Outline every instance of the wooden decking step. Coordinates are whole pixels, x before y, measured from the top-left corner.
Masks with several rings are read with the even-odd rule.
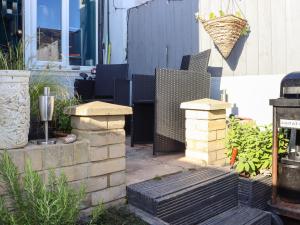
[[[272,180],[271,176],[269,177],[265,176],[261,176],[254,179],[250,182],[249,183],[249,179],[241,177],[239,179],[238,192],[239,204],[245,206],[247,206],[264,210],[267,208],[267,203],[271,198],[271,186]]]
[[[164,221],[173,225],[193,224],[197,224],[226,211],[238,205],[238,197],[237,193],[238,181],[238,177],[235,173],[213,168],[203,168],[196,171],[190,171],[162,178],[161,180],[151,180],[128,186],[127,190],[128,202],[132,205]]]
[[[262,210],[248,207],[243,206],[245,207],[237,207],[220,214],[197,225],[271,225],[271,214]]]

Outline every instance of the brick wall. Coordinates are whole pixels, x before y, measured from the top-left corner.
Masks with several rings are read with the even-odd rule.
[[[125,151],[125,133],[124,129],[125,121],[125,114],[131,114],[131,108],[98,102],[94,104],[87,104],[75,107],[75,113],[69,112],[72,117],[72,127],[74,128],[72,132],[78,136],[78,141],[71,144],[64,144],[60,140],[56,145],[40,146],[42,145],[29,144],[25,147],[21,149],[12,149],[8,151],[12,159],[19,169],[20,173],[24,172],[25,165],[26,161],[30,160],[34,170],[39,172],[45,182],[49,180],[49,173],[52,169],[57,175],[64,172],[68,181],[73,187],[78,188],[83,184],[86,188],[86,197],[81,206],[82,214],[90,214],[92,208],[103,202],[107,206],[117,205],[125,203],[126,189],[126,176],[125,172],[126,168]],[[93,111],[92,115],[86,112],[84,116],[77,114],[77,107],[81,107]],[[4,189],[0,190],[0,195],[6,194]]]

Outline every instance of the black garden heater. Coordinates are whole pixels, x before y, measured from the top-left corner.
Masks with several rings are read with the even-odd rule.
[[[272,211],[283,216],[295,219],[300,220],[300,72],[295,72],[289,74],[282,79],[280,90],[280,98],[276,99],[271,99],[269,104],[273,106],[273,155],[272,178],[272,200],[270,204]],[[285,157],[278,159],[278,128],[285,128],[290,130],[290,141],[288,153]]]

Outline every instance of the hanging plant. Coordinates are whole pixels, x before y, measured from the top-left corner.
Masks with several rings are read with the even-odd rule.
[[[228,2],[229,3],[225,14],[221,9],[219,12],[220,15],[217,17],[212,11],[210,14],[208,19],[203,19],[197,12],[196,19],[201,22],[204,28],[210,36],[224,58],[227,59],[236,43],[241,36],[246,35],[250,32],[250,29],[248,23],[238,5],[235,0],[232,0]],[[231,13],[229,13],[229,6],[233,7]],[[238,7],[239,10],[234,12],[235,7]]]

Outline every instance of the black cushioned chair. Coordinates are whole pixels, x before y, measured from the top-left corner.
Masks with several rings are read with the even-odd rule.
[[[153,143],[154,127],[154,111],[155,81],[155,77],[152,75],[144,75],[136,74],[132,76],[132,103],[133,111],[131,131],[131,145],[134,146],[134,144],[142,144]]]
[[[95,88],[95,97],[99,99],[111,99],[112,102],[114,98],[115,88],[114,89],[116,79],[124,80],[128,80],[129,79],[128,72],[128,64],[109,64],[105,65],[97,65],[96,71]]]
[[[187,69],[185,70],[156,69],[155,76],[155,123],[154,144],[153,148],[154,154],[161,153],[165,153],[183,151],[185,150],[185,118],[184,111],[180,109],[180,103],[203,98],[208,98],[210,93],[210,75],[207,71],[208,63],[210,54],[210,50],[209,50],[196,55],[195,57],[191,56],[185,59],[182,68]]]

